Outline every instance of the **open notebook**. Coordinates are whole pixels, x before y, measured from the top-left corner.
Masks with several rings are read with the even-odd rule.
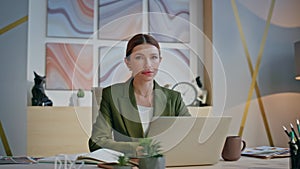
[[[231,120],[231,117],[193,117],[189,116],[179,117],[171,117],[159,117],[150,123],[149,131],[148,136],[160,142],[162,146],[163,152],[166,158],[166,166],[178,166],[201,165],[209,165],[217,163],[220,159],[221,152],[226,138]]]
[[[83,161],[87,163],[96,163],[94,164],[103,163],[118,163],[118,160],[119,156],[123,156],[124,154],[120,152],[109,149],[102,148],[90,153],[75,154],[71,154],[65,155],[67,154],[62,154],[54,156],[42,158],[37,161],[40,163],[53,163],[57,162],[62,163],[66,162],[70,163],[75,162],[79,162]]]

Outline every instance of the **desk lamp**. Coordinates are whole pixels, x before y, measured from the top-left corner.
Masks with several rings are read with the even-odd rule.
[[[298,41],[294,43],[295,57],[295,71],[296,75],[295,78],[296,80],[300,80],[300,41]]]

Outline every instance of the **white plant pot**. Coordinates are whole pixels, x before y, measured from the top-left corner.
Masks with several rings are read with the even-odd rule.
[[[76,106],[84,106],[85,104],[85,98],[78,98],[77,96],[77,102]]]

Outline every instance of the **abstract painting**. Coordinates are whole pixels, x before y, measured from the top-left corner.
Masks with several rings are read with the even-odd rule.
[[[100,47],[99,50],[99,64],[98,66],[99,70],[98,75],[99,73],[99,78],[98,82],[100,87],[105,87],[115,83],[122,82],[126,81],[131,75],[129,71],[124,62],[125,51],[124,47]]]
[[[60,89],[73,90],[81,88],[82,89],[90,90],[92,86],[93,82],[93,49],[92,45],[75,44],[55,43],[47,43],[46,46],[46,89]]]
[[[93,35],[94,15],[94,0],[48,0],[47,13],[47,37],[59,37],[80,38],[88,38]]]
[[[190,26],[189,18],[190,14],[189,7],[189,0],[163,0],[165,1],[157,0],[150,0],[149,3],[149,32],[156,37],[157,40],[161,42],[182,42],[186,43],[189,42],[190,30]]]
[[[142,0],[126,0],[121,1],[109,0],[99,0],[99,14],[98,23],[99,21],[98,30],[98,34],[100,39],[116,40],[123,40],[127,39],[133,35],[137,33],[142,32],[143,18],[143,11],[142,6],[143,8]]]

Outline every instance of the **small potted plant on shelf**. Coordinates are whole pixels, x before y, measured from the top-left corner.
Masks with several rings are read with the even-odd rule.
[[[161,148],[160,143],[150,138],[142,138],[144,139],[140,139],[140,143],[139,144],[142,148],[143,146],[141,158],[140,156],[139,158],[139,169],[165,169],[165,159],[162,153],[161,152]]]
[[[129,158],[127,156],[123,155],[121,156],[119,156],[118,160],[118,164],[112,167],[115,169],[132,169],[132,167],[129,163]]]
[[[80,106],[82,104],[84,96],[85,96],[85,93],[83,89],[79,88],[76,95],[77,95],[77,105]]]
[[[79,98],[83,98],[85,95],[84,90],[80,88],[79,88],[77,92],[77,97]]]

